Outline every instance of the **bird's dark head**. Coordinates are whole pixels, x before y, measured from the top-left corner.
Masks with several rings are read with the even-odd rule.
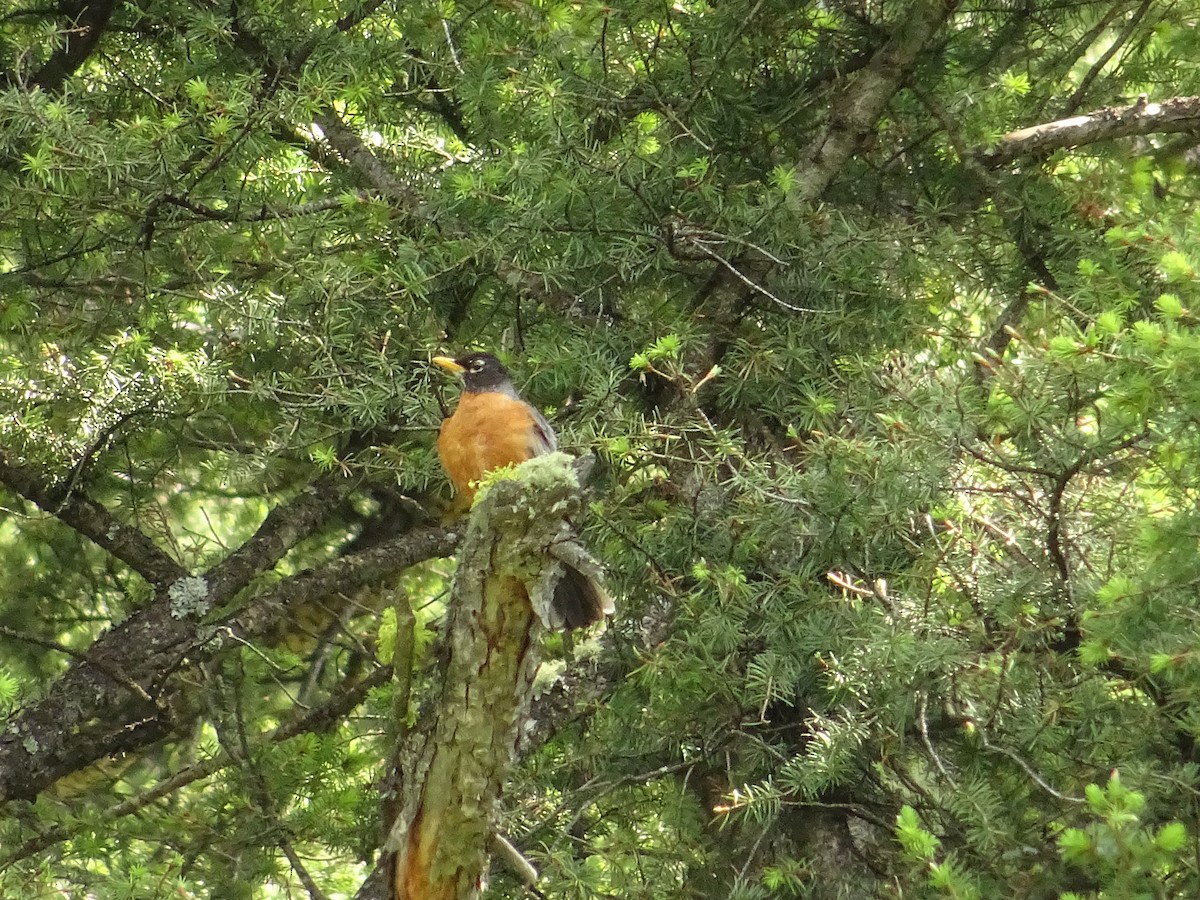
[[[461,377],[466,391],[476,393],[494,391],[512,392],[509,373],[497,357],[489,353],[480,352],[462,356],[456,359],[441,356],[433,357],[432,362],[441,367]]]

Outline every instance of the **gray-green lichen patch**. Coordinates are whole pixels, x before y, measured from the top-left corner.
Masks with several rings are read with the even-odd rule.
[[[578,470],[580,463],[563,452],[543,455],[488,477],[471,515],[466,546],[478,548],[473,559],[464,559],[465,571],[488,571],[523,581],[533,609],[546,628],[561,628],[561,622],[552,610],[556,587],[563,575],[564,562],[600,583],[603,577],[602,568],[587,552],[574,533],[569,521],[583,510]]]
[[[167,592],[170,602],[170,615],[176,619],[193,618],[201,616],[208,612],[211,607],[208,585],[204,578],[197,576],[189,576],[180,579],[170,585]]]
[[[578,510],[580,503],[580,487],[573,458],[564,453],[556,452],[531,459],[515,467],[507,467],[488,474],[481,483],[477,505],[490,499],[496,508],[493,516],[555,517],[568,515]]]

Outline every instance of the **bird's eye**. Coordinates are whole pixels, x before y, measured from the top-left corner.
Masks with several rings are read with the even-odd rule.
[[[470,365],[470,370],[475,373],[481,372],[484,367],[484,362],[481,360],[474,360]]]

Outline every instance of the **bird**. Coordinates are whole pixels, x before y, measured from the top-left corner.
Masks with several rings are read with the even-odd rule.
[[[476,493],[476,484],[487,472],[556,451],[557,437],[543,414],[520,397],[505,366],[492,353],[476,352],[456,358],[435,355],[431,362],[462,379],[463,390],[455,410],[442,422],[436,444],[439,459],[458,496],[458,502],[468,508]],[[615,610],[610,597],[596,578],[570,563],[562,562],[562,574],[555,588],[551,606],[553,621],[568,630],[583,628],[600,621]]]

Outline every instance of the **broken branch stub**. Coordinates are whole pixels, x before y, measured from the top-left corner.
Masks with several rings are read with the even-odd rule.
[[[532,683],[537,667],[540,630],[551,625],[550,603],[562,564],[551,548],[574,542],[566,518],[581,511],[579,482],[568,456],[557,452],[525,462],[515,470],[515,478],[498,480],[484,487],[471,513],[462,545],[446,623],[447,649],[438,697],[424,724],[416,729],[401,755],[403,799],[384,850],[395,854],[393,884],[396,900],[471,900],[479,895],[499,795],[515,755],[521,725],[528,717]]]

